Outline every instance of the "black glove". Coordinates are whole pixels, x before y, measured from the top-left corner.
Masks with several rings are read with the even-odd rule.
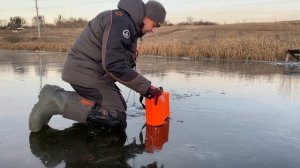
[[[155,104],[157,104],[158,99],[160,95],[161,95],[163,91],[162,87],[157,88],[151,85],[148,89],[145,95],[143,96],[145,97],[149,99],[150,99],[154,98],[155,100]]]

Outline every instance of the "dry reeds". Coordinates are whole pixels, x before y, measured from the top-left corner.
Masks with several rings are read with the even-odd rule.
[[[158,41],[154,41],[144,42],[140,44],[139,49],[140,53],[144,55],[177,56],[199,58],[206,58],[229,59],[239,59],[248,60],[271,61],[284,60],[284,52],[288,45],[288,43],[283,42],[279,42],[272,38],[268,37],[244,36],[242,37],[226,37],[213,40],[208,39],[204,39],[191,42],[182,41],[178,40]]]

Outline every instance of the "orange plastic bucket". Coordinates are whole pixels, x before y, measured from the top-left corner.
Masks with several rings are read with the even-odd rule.
[[[146,106],[146,124],[152,126],[158,126],[164,124],[164,122],[168,117],[169,119],[170,114],[169,97],[169,93],[163,91],[161,96],[159,96],[157,103],[157,105],[154,98],[145,100]]]

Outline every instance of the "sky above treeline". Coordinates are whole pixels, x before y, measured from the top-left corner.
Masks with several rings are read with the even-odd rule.
[[[187,21],[187,17],[193,18],[193,21],[201,21],[199,20],[215,22],[222,24],[224,23],[251,22],[268,22],[288,20],[300,20],[300,0],[177,0],[157,0],[164,5],[167,11],[167,16],[166,20],[173,23],[179,23],[177,22]],[[66,19],[71,17],[82,18],[89,20],[96,16],[99,12],[111,9],[115,9],[119,0],[38,0],[39,14],[44,16],[47,23],[53,23],[55,19],[60,15]],[[4,20],[8,21],[10,17],[16,16],[20,16],[26,19],[27,23],[30,24],[33,17],[36,16],[35,4],[35,0],[0,0],[0,20],[4,21]],[[144,0],[146,3],[148,0]]]

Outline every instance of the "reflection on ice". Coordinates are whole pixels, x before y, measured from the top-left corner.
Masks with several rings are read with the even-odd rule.
[[[60,131],[61,130],[56,130],[46,125],[39,133],[31,133],[29,137],[30,147],[32,153],[38,158],[39,158],[45,167],[55,167],[63,162],[65,163],[65,167],[94,167],[98,165],[102,167],[122,167],[126,165],[130,167],[127,163],[127,160],[133,157],[144,150],[144,145],[135,142],[125,145],[126,139],[126,133],[122,130],[118,130],[100,129],[94,125],[78,124],[74,124],[73,126]]]
[[[30,133],[29,137],[30,149],[33,155],[40,159],[42,163],[45,167],[55,167],[64,162],[65,167],[122,167],[130,167],[135,165],[129,165],[128,160],[133,159],[139,154],[145,152],[152,153],[156,151],[162,150],[164,144],[168,141],[169,133],[169,120],[163,125],[158,127],[146,126],[145,136],[141,130],[139,137],[138,136],[139,141],[137,141],[135,137],[132,142],[128,142],[127,136],[125,130],[119,130],[100,128],[96,125],[90,124],[74,124],[70,127],[63,130],[57,130],[52,128],[47,125],[39,132],[35,133]],[[157,162],[148,164],[150,165],[157,166]]]
[[[162,150],[165,143],[168,142],[169,136],[169,127],[170,121],[168,120],[166,120],[164,124],[160,126],[151,126],[147,125],[146,128],[146,136],[145,151],[149,153],[153,153],[153,152]]]

